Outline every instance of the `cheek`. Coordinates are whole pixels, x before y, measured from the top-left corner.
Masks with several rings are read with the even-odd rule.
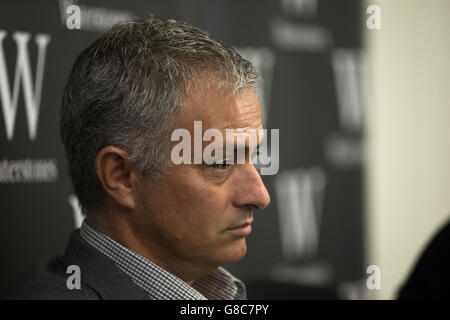
[[[184,225],[182,228],[191,233],[191,236],[206,236],[204,235],[214,236],[221,232],[225,228],[227,227],[227,217],[226,213],[230,202],[226,197],[226,193],[210,188],[191,188],[190,191],[185,193],[182,200],[179,202],[182,204],[179,209],[179,215],[180,219]]]
[[[178,246],[197,246],[201,243],[205,244],[213,242],[218,239],[225,228],[229,227],[230,222],[234,221],[232,214],[232,199],[229,187],[226,183],[219,186],[213,184],[197,174],[190,172],[190,174],[172,175],[170,179],[152,186],[145,191],[145,199],[146,213],[152,215],[147,224],[150,234],[155,232]]]

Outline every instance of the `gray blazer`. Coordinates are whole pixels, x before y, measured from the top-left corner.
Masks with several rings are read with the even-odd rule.
[[[30,268],[12,294],[13,299],[103,299],[131,299],[138,300],[151,298],[147,292],[135,284],[129,276],[115,266],[114,262],[90,245],[80,237],[78,229],[72,233],[65,251],[63,255],[44,260]],[[66,273],[68,265],[76,265],[80,267],[81,273],[81,288],[69,290],[66,284],[67,280],[71,275]]]

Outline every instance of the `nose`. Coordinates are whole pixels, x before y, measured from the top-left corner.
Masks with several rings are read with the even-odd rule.
[[[268,192],[258,172],[252,163],[242,164],[240,170],[244,171],[240,175],[239,180],[236,185],[237,187],[234,197],[234,205],[238,207],[247,206],[255,208],[253,209],[261,210],[265,208],[269,205],[270,201],[270,197]]]

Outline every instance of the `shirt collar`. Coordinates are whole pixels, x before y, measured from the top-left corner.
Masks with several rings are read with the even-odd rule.
[[[195,280],[192,286],[190,286],[178,277],[166,271],[142,256],[120,244],[93,227],[89,226],[84,220],[80,229],[80,236],[96,249],[114,261],[117,267],[132,278],[137,285],[148,292],[153,299],[162,300],[200,300],[213,299],[238,300],[246,298],[246,291],[244,283],[238,279],[221,267]]]

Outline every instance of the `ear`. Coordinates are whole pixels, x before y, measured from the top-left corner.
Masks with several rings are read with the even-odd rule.
[[[98,177],[103,187],[104,191],[120,205],[126,208],[134,209],[136,202],[134,196],[132,179],[133,179],[134,170],[132,164],[127,158],[127,153],[122,149],[112,146],[107,146],[100,151],[97,155],[95,163],[95,169]]]

